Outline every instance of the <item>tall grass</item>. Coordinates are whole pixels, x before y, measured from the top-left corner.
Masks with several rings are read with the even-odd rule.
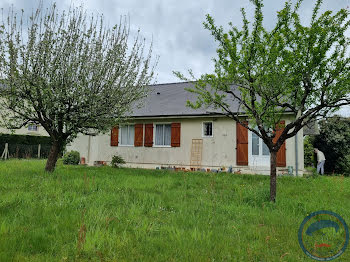
[[[269,176],[236,175],[224,173],[187,173],[158,170],[116,169],[105,167],[59,166],[53,174],[44,173],[44,161],[11,160],[6,162],[0,162],[0,261],[310,261],[298,245],[297,234],[299,226],[305,216],[314,211],[325,209],[339,213],[350,225],[350,179],[341,177],[296,178],[286,177],[278,178],[277,202],[273,204],[268,201],[269,187]],[[340,261],[350,261],[350,250],[341,255]]]

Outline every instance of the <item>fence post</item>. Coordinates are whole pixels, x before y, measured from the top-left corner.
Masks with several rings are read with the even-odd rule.
[[[5,148],[2,154],[1,158],[4,158],[4,160],[8,160],[6,159],[9,158],[8,145],[8,143],[5,143]]]
[[[38,147],[38,158],[40,159],[41,148],[41,144],[39,144]]]

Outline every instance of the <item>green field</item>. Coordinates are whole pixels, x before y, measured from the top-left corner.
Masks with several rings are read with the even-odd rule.
[[[115,169],[108,167],[59,166],[53,174],[48,174],[43,171],[44,161],[11,160],[6,162],[0,162],[0,261],[312,261],[302,251],[298,244],[297,233],[300,223],[309,213],[323,209],[330,210],[340,214],[350,224],[350,178],[336,177],[301,178],[282,177],[278,179],[277,203],[268,203],[269,185],[269,176],[236,175],[225,173],[187,173],[157,170]],[[350,247],[349,249],[336,261],[350,261]]]

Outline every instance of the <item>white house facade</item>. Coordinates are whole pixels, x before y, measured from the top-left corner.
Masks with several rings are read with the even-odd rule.
[[[104,162],[109,163],[114,155],[121,155],[126,162],[126,166],[144,168],[158,168],[165,167],[190,169],[194,170],[201,169],[222,169],[227,170],[232,168],[232,172],[268,174],[270,167],[270,156],[267,148],[259,137],[231,119],[212,111],[191,109],[185,105],[187,100],[194,101],[195,95],[185,90],[190,87],[191,83],[176,83],[172,84],[163,84],[151,86],[152,90],[144,102],[142,107],[135,109],[128,122],[112,129],[110,133],[93,136],[85,135],[80,135],[68,146],[66,150],[78,150],[88,165]],[[277,158],[278,172],[283,173],[291,172],[295,175],[302,175],[304,168],[303,135],[303,129],[296,136],[285,141],[278,154]],[[282,128],[295,118],[291,112],[286,112],[280,124]],[[249,123],[249,119],[242,114],[242,118]],[[233,104],[232,108],[239,107]]]

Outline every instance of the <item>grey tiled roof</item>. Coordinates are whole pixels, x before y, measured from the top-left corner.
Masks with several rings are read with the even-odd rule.
[[[193,83],[189,82],[183,82],[179,83],[175,83],[152,85],[150,86],[151,90],[148,96],[142,102],[143,106],[134,110],[131,116],[134,117],[167,116],[184,116],[209,115],[222,112],[218,109],[193,109],[185,105],[188,100],[194,102],[196,101],[196,94],[189,92],[185,89],[193,86]],[[239,107],[238,106],[238,102],[231,102],[231,110],[237,111]]]

